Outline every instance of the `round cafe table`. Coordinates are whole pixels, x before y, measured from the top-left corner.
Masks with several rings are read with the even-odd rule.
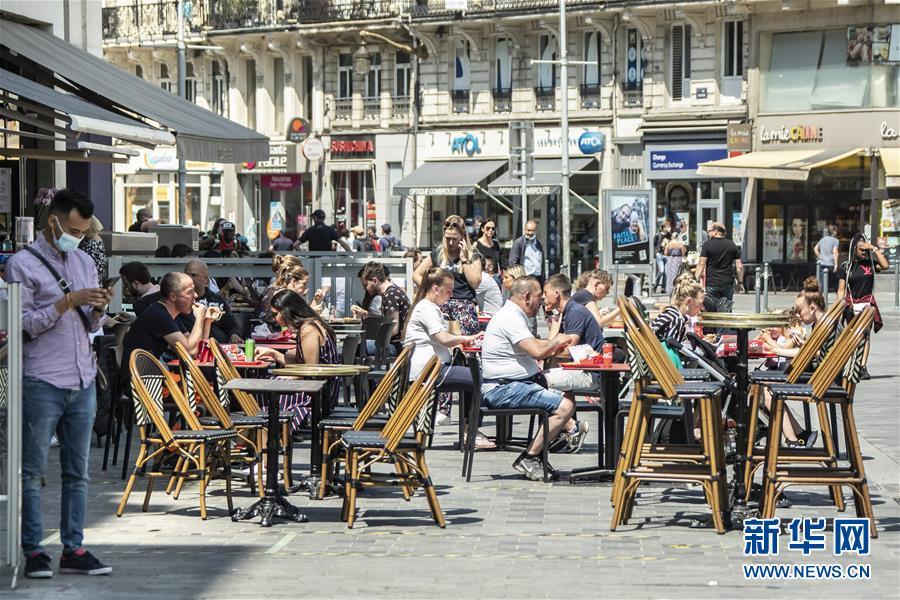
[[[726,520],[730,520],[733,528],[741,527],[745,519],[751,515],[746,503],[743,476],[744,467],[748,458],[745,454],[747,445],[749,376],[748,375],[749,345],[749,331],[787,326],[789,322],[789,316],[785,314],[759,313],[705,313],[701,313],[701,322],[704,328],[729,329],[735,331],[737,344],[736,376],[733,406],[736,426],[736,450],[730,507],[730,513],[726,513]]]

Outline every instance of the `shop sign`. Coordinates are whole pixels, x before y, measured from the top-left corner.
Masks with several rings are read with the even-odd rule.
[[[900,133],[898,133],[898,129],[889,126],[887,121],[883,121],[880,128],[882,140],[894,140],[900,138]]]
[[[451,138],[451,155],[463,155],[471,157],[482,153],[478,138],[471,132]]]
[[[301,183],[301,175],[296,173],[287,173],[283,174],[265,174],[260,176],[260,183],[262,188],[278,191],[286,191],[295,189],[299,187]]]
[[[141,150],[141,155],[130,157],[128,165],[117,165],[116,172],[124,174],[145,171],[163,171],[172,172],[178,170],[178,159],[175,148],[158,148],[153,150],[145,149]],[[194,161],[185,161],[185,168],[189,171],[211,171],[215,169],[213,163]]]
[[[532,196],[542,196],[556,194],[560,192],[560,185],[527,185],[527,193]],[[515,196],[521,193],[521,185],[511,186],[503,186],[496,188],[497,192],[501,195],[506,196]]]
[[[752,123],[729,123],[727,126],[727,149],[730,156],[733,153],[743,153],[752,151]]]
[[[290,143],[300,143],[309,135],[309,125],[307,121],[300,117],[295,117],[289,121],[286,137]]]
[[[330,144],[330,154],[331,158],[374,158],[375,150],[375,141],[373,136],[362,136],[342,138],[332,136]]]
[[[824,128],[811,125],[796,125],[789,127],[783,125],[779,127],[769,128],[760,125],[760,139],[763,144],[778,143],[788,144],[793,143],[813,143],[822,142],[824,138]]]
[[[578,147],[582,154],[591,155],[604,151],[605,147],[605,134],[598,131],[586,131],[579,136],[577,143],[578,143]]]
[[[294,161],[289,160],[294,152],[294,146],[285,143],[274,143],[270,144],[270,155],[268,159],[264,161],[242,163],[241,173],[286,173],[294,170]]]
[[[650,170],[657,172],[672,172],[695,171],[700,163],[723,159],[728,155],[725,148],[718,147],[713,148],[670,150],[651,150],[650,155]]]
[[[312,162],[320,160],[324,154],[324,145],[320,139],[316,137],[309,137],[301,144],[301,152],[306,160]]]

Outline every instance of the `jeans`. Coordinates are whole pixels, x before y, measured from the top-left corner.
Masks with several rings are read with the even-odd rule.
[[[376,344],[374,340],[368,339],[366,341],[366,354],[369,356],[374,356],[376,351]],[[387,348],[387,355],[390,357],[396,357],[398,354],[396,346],[393,344],[389,344]]]
[[[27,553],[42,551],[43,530],[40,499],[41,479],[46,470],[50,438],[54,432],[58,435],[62,480],[60,537],[66,553],[81,548],[87,493],[89,452],[96,407],[96,390],[94,382],[82,390],[61,389],[36,378],[25,377],[23,384],[22,498],[22,549]]]
[[[666,268],[667,256],[659,253],[655,256],[656,268],[656,277],[654,281],[654,290],[658,287],[665,289],[666,287]]]
[[[562,400],[562,392],[546,389],[536,383],[514,381],[494,387],[483,395],[483,404],[489,408],[499,409],[522,408],[537,408],[542,409],[551,414],[555,413]]]
[[[726,287],[707,287],[705,293],[706,298],[714,304],[716,312],[731,312],[733,305],[734,286]]]

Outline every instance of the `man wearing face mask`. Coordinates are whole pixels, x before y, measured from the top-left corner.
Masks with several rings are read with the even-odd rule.
[[[7,266],[6,281],[20,283],[22,292],[22,325],[27,342],[23,345],[22,546],[26,559],[25,576],[32,578],[53,577],[51,559],[42,546],[43,533],[40,496],[41,480],[46,469],[49,441],[54,431],[59,438],[62,478],[60,539],[64,547],[59,564],[59,572],[98,575],[111,573],[111,567],[104,565],[82,546],[88,475],[88,459],[96,405],[95,379],[97,370],[88,335],[102,324],[108,302],[112,299],[112,289],[97,288],[97,269],[91,258],[77,247],[90,227],[94,208],[92,202],[80,192],[64,189],[55,194],[49,208],[48,224],[32,245],[13,256]],[[54,357],[65,357],[49,364]]]
[[[525,275],[537,278],[542,288],[544,280],[544,271],[543,248],[541,242],[536,238],[537,226],[536,221],[530,220],[525,223],[524,235],[514,241],[511,248],[508,262],[509,266],[520,264],[525,268]]]

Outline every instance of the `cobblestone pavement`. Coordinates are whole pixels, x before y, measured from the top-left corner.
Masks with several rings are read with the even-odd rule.
[[[642,487],[631,523],[610,533],[610,484],[541,484],[520,479],[511,468],[512,452],[481,452],[476,455],[473,480],[468,485],[460,476],[461,454],[454,449],[456,426],[440,428],[428,457],[447,522],[444,531],[434,526],[421,493],[406,503],[395,490],[366,491],[359,500],[360,520],[352,531],[339,520],[340,500],[312,501],[296,494],[290,498],[310,516],[309,524],[281,524],[265,530],[252,522],[233,523],[226,514],[222,482],[214,482],[209,500],[210,518],[202,522],[198,515],[196,485],[188,485],[178,502],[156,490],[147,513],[141,513],[142,487],[137,487],[121,520],[113,514],[125,484],[117,476],[118,469],[101,472],[99,450],[93,456],[86,544],[116,570],[111,577],[81,578],[64,574],[47,581],[19,580],[19,590],[4,597],[39,598],[109,598],[412,597],[492,598],[497,597],[772,597],[791,596],[893,598],[900,596],[900,423],[898,419],[898,319],[895,315],[875,338],[870,367],[874,379],[862,383],[857,394],[857,414],[880,534],[867,558],[832,556],[830,549],[803,557],[801,553],[784,549],[789,537],[782,535],[780,557],[745,559],[740,531],[718,535],[711,528],[692,529],[691,520],[707,512],[698,488],[659,485]],[[866,581],[753,581],[744,579],[741,564],[787,563],[870,564],[872,578]],[[44,497],[47,548],[57,557],[60,551],[58,538],[59,486],[57,454],[54,450]],[[793,491],[794,508],[779,511],[779,517],[837,516],[820,489]],[[587,466],[596,461],[596,431],[580,455],[558,455],[552,460],[559,469]],[[237,484],[234,504],[241,506],[251,502],[247,488]],[[296,469],[304,468],[305,447],[297,452]],[[738,308],[752,307],[752,296],[739,298]],[[787,303],[793,296],[778,294],[772,305]]]

